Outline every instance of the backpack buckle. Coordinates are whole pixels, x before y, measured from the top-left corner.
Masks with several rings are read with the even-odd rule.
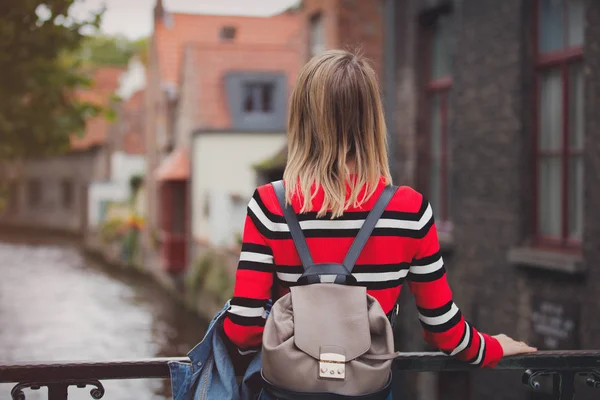
[[[345,380],[345,367],[346,357],[343,355],[335,353],[321,353],[319,359],[319,377],[326,379]]]

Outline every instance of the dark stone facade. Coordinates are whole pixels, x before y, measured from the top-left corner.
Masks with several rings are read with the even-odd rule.
[[[586,0],[586,22],[584,56],[585,102],[585,159],[584,231],[581,255],[568,255],[581,261],[583,273],[549,270],[544,264],[524,266],[510,257],[511,250],[531,248],[535,180],[532,171],[534,134],[534,46],[533,39],[534,3],[530,0],[455,0],[451,5],[453,15],[452,66],[452,89],[449,106],[449,161],[451,194],[452,238],[444,259],[457,304],[468,319],[481,330],[491,334],[502,333],[531,342],[539,341],[532,328],[532,315],[541,299],[563,305],[575,323],[572,337],[565,346],[588,348],[600,348],[600,320],[596,317],[600,292],[600,225],[600,173],[600,112],[600,1]],[[396,134],[399,184],[411,184],[421,190],[419,176],[423,129],[421,118],[415,104],[421,105],[419,75],[423,69],[418,56],[420,25],[423,15],[447,6],[448,1],[423,1],[396,1],[396,34],[407,39],[396,46],[396,111],[391,131]],[[401,398],[431,399],[431,384],[438,399],[535,399],[522,384],[518,373],[478,371],[469,374],[443,374],[427,380],[410,373],[404,378]],[[399,346],[402,351],[420,351],[426,349],[410,295],[406,289],[402,299],[402,319],[398,327]],[[585,387],[582,381],[578,387],[578,399],[596,399],[598,394]],[[560,254],[543,251],[543,257],[563,262]]]

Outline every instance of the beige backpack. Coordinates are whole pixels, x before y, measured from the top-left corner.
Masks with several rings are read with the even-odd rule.
[[[381,215],[396,191],[396,187],[386,187],[363,224],[342,264],[314,264],[297,217],[292,208],[286,206],[283,181],[277,181],[273,186],[304,268],[304,272],[297,286],[291,288],[291,292],[275,302],[267,320],[263,336],[262,359],[262,372],[266,391],[277,399],[324,399],[352,397],[371,400],[386,399],[390,394],[391,371],[392,360],[398,355],[394,351],[393,333],[389,320],[376,299],[366,293],[366,287],[357,286],[352,271],[358,257]]]

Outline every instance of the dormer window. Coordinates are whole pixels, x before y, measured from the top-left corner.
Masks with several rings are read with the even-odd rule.
[[[236,35],[236,28],[232,26],[225,26],[221,28],[220,35],[220,39],[226,41],[230,41],[234,39]]]
[[[268,113],[273,111],[273,101],[274,83],[269,83],[259,82],[257,83],[247,83],[244,85],[243,106],[244,113]]]

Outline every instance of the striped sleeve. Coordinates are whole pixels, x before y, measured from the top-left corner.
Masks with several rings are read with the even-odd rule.
[[[435,223],[432,221],[429,229],[422,239],[418,241],[417,249],[407,277],[409,288],[415,297],[420,321],[424,331],[425,340],[445,353],[472,364],[483,367],[494,367],[503,356],[503,351],[500,344],[495,338],[479,332],[465,320],[461,312],[452,299],[452,293],[447,280],[445,268],[441,254]],[[427,203],[428,210],[432,207]]]
[[[264,326],[266,321],[266,306],[270,299],[274,273],[273,254],[265,239],[254,224],[250,208],[246,217],[242,241],[242,246],[237,271],[233,297],[224,322],[224,332],[231,342],[236,346],[241,355],[251,354],[260,348]],[[259,196],[256,190],[251,203]]]

